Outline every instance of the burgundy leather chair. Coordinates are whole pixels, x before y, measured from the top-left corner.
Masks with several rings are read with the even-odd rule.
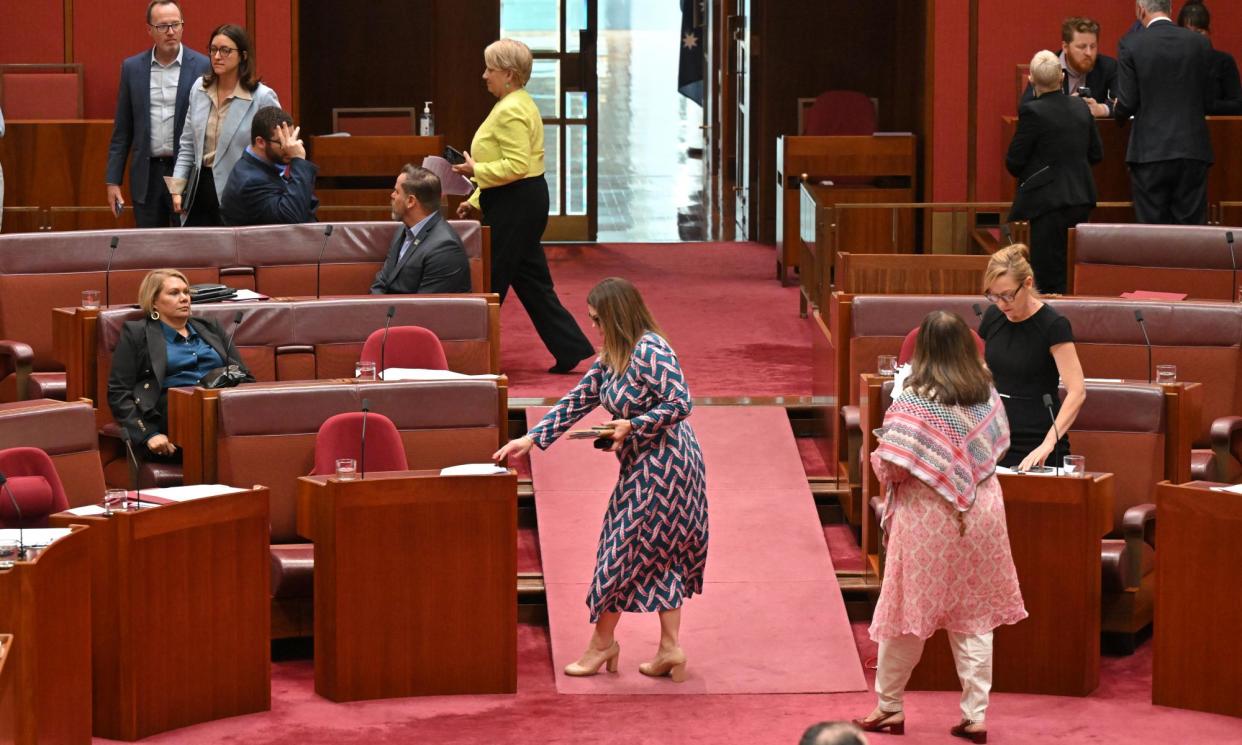
[[[833,136],[872,135],[876,130],[876,113],[875,106],[871,99],[861,92],[844,90],[831,90],[820,94],[805,115],[804,130],[803,134],[809,136]]]
[[[69,508],[68,500],[60,479],[50,457],[39,448],[27,447],[18,447],[0,451],[0,471],[6,478],[0,499],[0,527],[45,527],[48,516]],[[13,503],[14,499],[20,509],[20,521]]]
[[[371,333],[365,341],[360,357],[360,361],[370,361],[375,363],[378,371],[382,363],[385,368],[411,368],[437,370],[449,370],[448,364],[443,347],[438,337],[428,329],[418,326],[401,326],[388,329],[387,343],[384,342],[385,329],[379,329]]]
[[[310,475],[332,475],[335,471],[336,459],[351,458],[361,465],[363,461],[363,452],[361,446],[362,424],[365,416],[360,412],[348,412],[329,417],[319,429],[315,442],[315,466]],[[365,453],[365,466],[371,471],[403,471],[409,469],[400,434],[392,420],[382,414],[368,412],[366,416],[367,438]]]

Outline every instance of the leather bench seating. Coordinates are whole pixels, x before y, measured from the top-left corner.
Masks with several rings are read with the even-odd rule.
[[[1147,353],[1142,332],[1134,318],[1134,310],[1142,310],[1153,347],[1153,364],[1170,363],[1177,365],[1179,379],[1203,384],[1203,403],[1200,424],[1194,436],[1195,453],[1192,458],[1192,478],[1215,481],[1211,433],[1214,420],[1242,411],[1242,305],[1205,301],[1160,302],[1102,298],[1050,298],[1048,302],[1071,321],[1084,374],[1089,378],[1116,378],[1140,381],[1148,380]],[[843,405],[836,421],[840,462],[847,463],[861,444],[857,429],[858,374],[874,371],[878,354],[897,354],[904,336],[932,310],[943,309],[958,313],[973,327],[978,323],[971,305],[982,302],[982,297],[970,295],[944,296],[922,295],[892,296],[873,295],[853,296],[846,311],[840,295],[833,295],[846,344],[835,346],[837,387]],[[857,484],[857,473],[850,473],[851,483]],[[846,422],[853,423],[854,430],[847,429]]]
[[[368,294],[371,282],[384,260],[396,228],[393,222],[337,223],[325,249],[323,224],[229,228],[164,229],[25,233],[0,236],[0,402],[42,397],[65,398],[62,362],[53,358],[52,308],[79,306],[82,290],[97,289],[114,304],[134,303],[141,278],[153,268],[174,267],[184,271],[192,283],[218,282],[276,297],[305,297]],[[471,262],[473,290],[486,293],[490,275],[489,231],[476,221],[448,221],[462,238]],[[119,240],[105,288],[105,270],[113,236]],[[324,252],[319,287],[316,282],[316,267],[321,248]]]
[[[506,436],[507,398],[504,379],[491,380],[367,383],[256,384],[220,391],[217,408],[218,482],[232,484],[263,484],[269,487],[271,503],[271,575],[273,638],[311,634],[312,627],[313,547],[296,533],[296,480],[313,469],[315,434],[325,419],[336,414],[360,410],[362,398],[369,399],[370,411],[390,417],[400,432],[410,469],[435,469],[467,462],[487,462]]]
[[[1085,223],[1070,231],[1070,285],[1074,295],[1113,296],[1137,290],[1184,293],[1191,299],[1233,300],[1237,291],[1231,258],[1225,237],[1226,232],[1234,230],[1242,240],[1242,230],[1218,226],[1192,226]],[[1235,246],[1236,259],[1242,263],[1242,246]]]
[[[93,408],[86,402],[69,403],[51,400],[32,400],[0,404],[0,449],[23,446],[40,448],[50,456],[63,485],[71,508],[99,502],[105,489]]]

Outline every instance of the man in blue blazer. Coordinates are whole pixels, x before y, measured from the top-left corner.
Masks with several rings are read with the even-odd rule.
[[[318,199],[313,195],[318,168],[306,159],[305,147],[290,115],[277,106],[266,106],[256,112],[251,125],[251,142],[232,170],[221,199],[220,212],[224,225],[245,225],[286,224],[315,222]]]
[[[398,176],[390,198],[393,218],[400,222],[384,264],[377,274],[371,288],[371,294],[471,293],[471,276],[468,258],[460,238],[440,214],[441,186],[439,178],[429,170],[408,163]]]
[[[147,26],[154,43],[153,48],[128,58],[122,62],[117,105],[106,173],[108,206],[119,216],[124,204],[121,192],[126,161],[130,156],[130,190],[134,205],[136,223],[140,227],[169,227],[171,217],[171,200],[163,178],[172,174],[191,88],[211,68],[207,57],[182,45],[184,22],[177,0],[151,0],[147,9]]]

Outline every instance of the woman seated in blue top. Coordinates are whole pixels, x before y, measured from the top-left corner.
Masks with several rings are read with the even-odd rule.
[[[188,280],[181,272],[171,269],[157,269],[148,273],[139,287],[139,304],[148,317],[125,323],[113,355],[108,385],[108,402],[115,421],[128,431],[137,451],[156,458],[167,459],[178,451],[167,435],[167,388],[196,385],[209,371],[227,365],[238,365],[249,383],[254,380],[242,363],[236,349],[214,320],[191,317],[191,296]]]

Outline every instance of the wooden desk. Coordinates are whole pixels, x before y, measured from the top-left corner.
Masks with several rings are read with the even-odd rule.
[[[1242,605],[1229,589],[1238,587],[1238,571],[1242,564],[1242,495],[1210,491],[1206,482],[1193,482],[1177,485],[1166,482],[1158,486],[1156,528],[1160,553],[1156,566],[1156,588],[1153,649],[1153,704],[1242,716],[1242,634]]]
[[[427,155],[442,155],[444,145],[442,135],[428,136],[315,136],[310,138],[310,156],[319,168],[318,179],[330,179],[360,177],[382,177],[393,181],[406,163],[420,164]]]
[[[64,512],[50,518],[52,524],[84,523],[92,527],[87,533],[90,552],[91,614],[94,735],[130,741],[200,722],[270,709],[268,506],[267,488],[249,490],[117,514],[112,517],[77,517]]]
[[[801,205],[806,197],[823,209],[839,203],[912,202],[917,190],[917,137],[904,133],[887,133],[868,136],[780,136],[776,142],[776,231],[778,248],[777,278],[785,283],[789,268],[799,269],[808,284],[818,266],[832,267],[834,259],[830,250],[820,250],[816,241],[810,255],[816,266],[800,266],[800,254],[808,249],[802,238]],[[839,241],[836,250],[843,250],[842,245],[873,253],[912,250],[914,232],[912,214],[892,217],[886,214],[873,215],[851,226],[847,241]],[[831,185],[820,183],[827,180],[837,182]],[[804,183],[810,185],[805,192],[802,188]]]
[[[15,665],[5,665],[12,649],[13,639],[12,634],[0,634],[0,742],[7,743],[15,742],[17,738],[16,685]]]
[[[11,120],[6,123],[5,137],[0,138],[0,160],[4,164],[7,204],[43,208],[88,206],[106,208],[105,172],[113,125],[111,120]],[[128,191],[128,168],[122,189],[127,205],[133,204]]]
[[[0,628],[12,634],[13,644],[9,647],[4,665],[0,701],[7,700],[9,704],[0,704],[0,742],[14,742],[18,745],[91,743],[91,683],[90,668],[92,637],[87,529],[79,528],[69,535],[55,542],[30,562],[18,562],[10,569],[0,569]],[[3,714],[7,705],[12,714]]]
[[[315,543],[314,602],[316,692],[336,702],[418,695],[513,693],[516,687],[516,474],[472,477],[440,477],[436,471],[371,474],[355,482],[306,476],[299,480],[297,499],[298,532]]]

